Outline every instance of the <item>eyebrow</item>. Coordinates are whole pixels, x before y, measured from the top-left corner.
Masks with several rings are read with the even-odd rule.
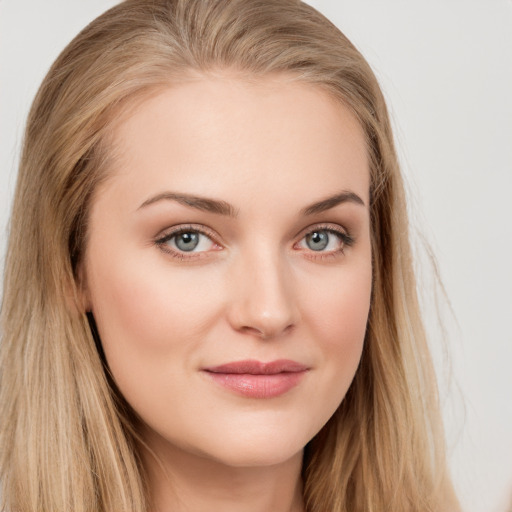
[[[148,199],[139,206],[138,210],[160,201],[165,200],[175,201],[179,203],[199,210],[226,216],[235,217],[238,215],[237,210],[228,202],[220,200],[187,194],[171,192],[163,192]],[[339,205],[347,202],[365,206],[365,204],[361,197],[350,191],[344,191],[335,195],[314,203],[302,209],[300,213],[304,216],[308,216],[326,211]]]
[[[168,200],[175,201],[179,203],[199,210],[226,216],[235,217],[237,216],[237,211],[232,205],[224,201],[186,194],[170,192],[164,192],[150,198],[145,201],[139,206],[139,210],[157,202],[164,200]]]
[[[361,197],[353,192],[349,191],[343,191],[335,195],[314,203],[308,206],[301,210],[301,215],[307,216],[323,212],[335,207],[340,204],[347,203],[352,203],[360,205],[365,207],[365,204]]]

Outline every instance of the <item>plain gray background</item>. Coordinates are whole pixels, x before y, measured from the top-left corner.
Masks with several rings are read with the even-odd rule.
[[[512,200],[512,0],[314,0],[309,2],[328,16],[360,49],[375,69],[388,100],[395,128],[395,134],[410,194],[410,208],[415,231],[428,240],[438,259],[439,268],[453,311],[452,316],[446,303],[440,303],[446,322],[451,368],[446,364],[432,303],[433,287],[426,264],[420,267],[420,274],[425,276],[421,289],[432,338],[432,345],[441,381],[442,398],[453,477],[466,512],[504,512],[512,496]],[[28,107],[48,67],[69,40],[89,21],[116,2],[107,0],[0,0],[0,252],[3,264],[7,226],[22,130]],[[419,260],[423,260],[420,243]]]

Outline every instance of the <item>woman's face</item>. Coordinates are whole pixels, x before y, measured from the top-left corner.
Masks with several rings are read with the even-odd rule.
[[[250,82],[226,74],[212,78],[201,78],[167,89],[144,101],[114,128],[115,163],[110,177],[98,189],[92,203],[85,260],[85,301],[95,317],[108,365],[121,393],[143,421],[143,434],[150,445],[157,442],[191,456],[197,456],[235,466],[273,465],[296,456],[332,415],[346,394],[360,360],[370,302],[372,272],[369,215],[369,171],[362,129],[350,111],[318,88],[277,76]]]

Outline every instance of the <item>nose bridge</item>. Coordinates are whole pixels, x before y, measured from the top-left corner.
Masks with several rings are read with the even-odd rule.
[[[294,326],[298,319],[298,312],[293,291],[290,268],[288,267],[285,255],[278,248],[269,246],[265,244],[256,250],[252,250],[247,254],[241,254],[237,264],[238,271],[234,277],[234,292],[232,304],[231,318],[235,329],[257,334],[264,339],[276,336]]]

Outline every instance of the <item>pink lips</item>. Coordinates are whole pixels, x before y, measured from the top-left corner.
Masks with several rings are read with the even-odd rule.
[[[202,369],[211,378],[219,384],[241,395],[254,398],[269,398],[276,397],[285,393],[297,385],[310,367],[306,366],[291,360],[278,360],[267,363],[251,360],[244,360]]]

